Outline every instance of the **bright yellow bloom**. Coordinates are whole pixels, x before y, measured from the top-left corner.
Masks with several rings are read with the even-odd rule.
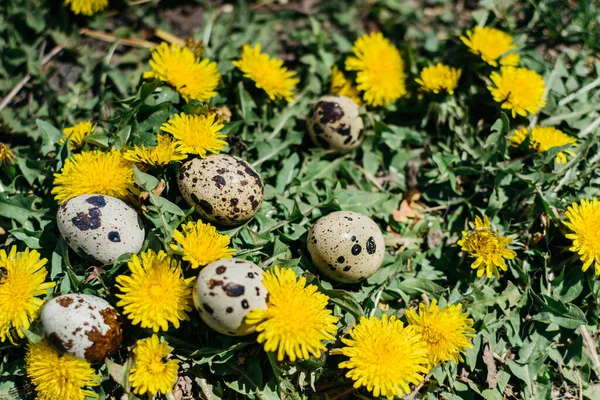
[[[264,347],[265,351],[273,352],[277,351],[277,359],[282,362],[286,356],[293,362],[297,359],[308,359],[311,354],[316,357],[320,356],[322,351],[326,349],[324,341],[335,339],[333,335],[337,330],[336,324],[338,320],[326,307],[328,303],[329,297],[317,291],[317,287],[313,285],[306,285],[306,278],[298,278],[292,269],[275,267],[272,271],[265,272],[263,276],[263,283],[269,294],[267,310],[253,309],[246,315],[246,324],[256,326],[256,331],[259,332],[258,343],[265,343]]]
[[[452,95],[458,84],[462,71],[463,70],[450,67],[440,63],[433,66],[425,67],[421,72],[420,77],[416,79],[416,82],[420,84],[423,91],[437,93],[444,91]]]
[[[261,48],[260,44],[256,44],[254,48],[247,44],[243,46],[241,57],[238,61],[232,62],[236,67],[241,70],[245,77],[250,79],[255,82],[256,87],[265,91],[271,100],[283,98],[288,101],[292,101],[295,93],[295,86],[299,83],[299,79],[295,78],[296,72],[290,71],[283,65],[283,61],[276,58],[272,58],[267,54],[260,52]]]
[[[157,78],[175,88],[183,97],[187,101],[194,99],[203,102],[205,102],[217,95],[216,89],[219,83],[221,77],[218,71],[216,63],[207,59],[198,60],[194,52],[186,47],[180,47],[174,44],[170,45],[164,42],[151,51],[152,59],[149,63],[151,70],[144,73],[144,78]]]
[[[471,266],[472,269],[477,269],[477,276],[481,277],[485,272],[488,279],[493,275],[499,279],[499,274],[498,267],[505,272],[508,268],[504,259],[512,259],[516,257],[516,253],[512,250],[506,248],[512,241],[512,239],[504,237],[493,231],[488,218],[484,216],[483,222],[480,217],[476,217],[475,222],[475,229],[469,232],[462,231],[462,239],[457,242],[461,249],[469,253],[469,256],[476,259]]]
[[[440,310],[436,300],[433,300],[429,307],[423,303],[419,304],[419,314],[412,308],[407,310],[405,314],[409,324],[417,328],[427,346],[429,365],[431,369],[440,363],[451,361],[457,363],[463,361],[461,353],[465,353],[467,349],[471,347],[470,338],[474,337],[473,320],[469,318],[468,314],[462,312],[461,305],[448,305]]]
[[[131,272],[131,276],[121,275],[116,278],[117,288],[123,293],[115,295],[121,300],[116,304],[124,309],[123,313],[131,320],[133,325],[139,325],[143,328],[150,328],[155,332],[168,330],[170,322],[177,329],[180,325],[180,321],[189,319],[187,312],[192,310],[192,287],[194,278],[185,279],[181,268],[178,262],[170,258],[161,250],[156,254],[152,249],[140,254],[140,258],[134,254],[128,265]]]
[[[63,129],[63,137],[59,140],[58,144],[61,145],[67,140],[69,143],[71,149],[83,146],[84,140],[86,136],[93,135],[95,132],[95,126],[89,120],[84,122],[80,122],[74,126]]]
[[[37,297],[46,295],[48,289],[55,286],[55,282],[44,282],[47,276],[47,271],[45,267],[47,259],[40,259],[40,254],[35,250],[27,249],[23,252],[17,252],[17,247],[13,245],[8,255],[5,250],[0,250],[0,342],[4,342],[8,338],[12,343],[13,337],[11,331],[15,330],[18,337],[22,338],[25,336],[20,328],[29,329],[31,322],[36,316],[44,301]]]
[[[544,99],[545,83],[542,77],[537,73],[526,68],[502,67],[500,73],[494,71],[490,77],[495,86],[487,86],[496,102],[503,103],[501,108],[511,110],[513,118],[517,115],[525,116],[537,113],[546,103]]]
[[[175,143],[170,135],[160,134],[157,137],[157,146],[147,148],[143,144],[141,147],[136,145],[131,149],[127,150],[124,154],[125,159],[133,162],[146,164],[146,165],[155,167],[167,165],[173,161],[180,161],[186,158],[187,156],[179,151]]]
[[[14,159],[14,154],[10,148],[5,144],[0,142],[0,165],[5,164],[12,164],[12,163]]]
[[[195,269],[221,259],[227,258],[231,258],[236,250],[229,248],[230,240],[229,236],[220,234],[215,227],[199,220],[195,223],[189,222],[186,224],[181,225],[182,232],[175,230],[173,234],[173,238],[178,244],[171,244],[170,248],[174,251],[182,251],[183,255],[183,259],[190,263],[191,268]]]
[[[65,161],[64,165],[60,172],[55,174],[54,186],[51,192],[59,204],[79,195],[84,194],[102,194],[122,199],[126,198],[134,182],[134,176],[131,162],[124,159],[122,153],[116,150],[106,152],[96,151],[85,151],[75,155]]]
[[[108,5],[108,0],[65,0],[64,3],[65,7],[70,5],[71,10],[76,14],[82,14],[88,16],[90,16],[96,13],[105,9]]]
[[[345,67],[347,71],[358,71],[356,80],[359,90],[364,91],[363,98],[368,105],[381,106],[391,103],[406,94],[404,67],[404,63],[397,48],[379,32],[363,35],[355,42],[352,50],[355,55],[346,58]]]
[[[134,364],[130,371],[129,379],[133,388],[134,393],[142,395],[146,393],[153,395],[159,392],[165,394],[172,391],[173,385],[176,384],[179,361],[175,360],[167,360],[172,350],[166,341],[159,341],[158,335],[153,335],[152,337],[137,341],[133,350],[134,356]]]
[[[516,53],[505,54],[519,47],[513,43],[513,37],[506,33],[495,28],[487,27],[481,27],[477,26],[473,30],[467,31],[466,36],[461,36],[460,39],[469,48],[472,53],[479,55],[487,63],[493,66],[498,66],[498,61],[500,58],[500,64],[508,66],[517,66],[519,61],[519,55]]]
[[[219,122],[214,113],[210,113],[205,115],[188,115],[184,113],[179,113],[161,126],[161,130],[171,133],[175,139],[175,144],[178,151],[185,154],[198,154],[201,158],[205,158],[208,152],[218,154],[223,148],[227,146],[227,141],[221,140],[227,136],[220,133],[224,125]]]
[[[330,92],[333,95],[344,96],[349,98],[353,100],[358,106],[362,106],[362,100],[360,96],[360,93],[350,80],[346,79],[343,72],[338,68],[335,65],[332,70]]]
[[[596,197],[591,200],[585,199],[581,200],[579,204],[575,202],[568,208],[565,214],[568,220],[563,223],[573,232],[564,236],[574,242],[570,250],[579,254],[580,258],[583,263],[582,270],[585,271],[595,262],[594,266],[596,275],[600,275],[600,202]]]
[[[414,326],[403,326],[402,322],[393,316],[389,317],[384,314],[381,319],[374,317],[367,318],[361,317],[359,323],[355,325],[350,333],[351,339],[341,339],[346,346],[334,352],[348,357],[350,359],[339,364],[339,368],[345,368],[350,369],[345,376],[354,380],[354,388],[364,386],[376,397],[383,396],[391,399],[411,392],[409,384],[418,385],[428,371],[427,346]]]
[[[96,375],[95,371],[88,362],[66,354],[60,354],[46,339],[36,344],[29,344],[26,359],[26,367],[27,375],[35,386],[37,393],[36,400],[83,400],[87,397],[98,398],[99,396],[94,391],[85,388],[100,386],[100,376]]]
[[[536,127],[532,128],[530,138],[530,148],[540,154],[544,153],[554,147],[559,147],[567,145],[577,146],[576,142],[577,142],[576,138],[572,137],[557,129],[552,127]],[[517,147],[524,141],[527,136],[528,131],[527,127],[522,129],[516,130],[513,136],[509,139],[513,147]],[[575,156],[575,153],[571,149],[566,149],[557,154],[555,160],[559,164],[567,163],[567,155]]]

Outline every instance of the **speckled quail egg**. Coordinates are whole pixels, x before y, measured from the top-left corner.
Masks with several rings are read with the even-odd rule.
[[[245,324],[244,319],[248,312],[253,309],[267,309],[266,302],[269,294],[262,282],[263,270],[252,262],[240,259],[232,258],[213,262],[202,269],[198,277],[194,292],[194,302],[204,322],[213,329],[221,333],[232,336],[240,336],[249,334],[254,331],[254,327]]]
[[[221,154],[209,156],[203,159],[198,158],[190,160],[180,167],[178,183],[181,193],[185,200],[192,206],[207,220],[224,225],[235,225],[243,223],[253,217],[262,204],[264,187],[261,177],[253,167],[245,161],[235,157]]]
[[[362,119],[359,114],[358,106],[350,98],[343,96],[323,96],[317,102],[312,109],[312,113],[307,122],[307,126],[310,137],[314,143],[324,148],[331,148],[335,150],[344,152],[352,150],[360,145],[364,137],[364,127]]]
[[[385,250],[384,239],[380,229],[372,219],[359,213],[348,211],[337,211],[321,218],[310,228],[308,235],[308,249],[313,263],[327,276],[336,281],[347,283],[355,283],[370,276],[375,273],[382,263]]]
[[[50,300],[43,306],[40,317],[44,333],[57,348],[73,356],[92,362],[101,361],[115,352],[120,346],[122,339],[121,323],[115,309],[106,301],[101,298],[92,295],[75,293],[60,296]]]
[[[126,253],[136,253],[140,251],[144,240],[144,228],[135,210],[121,200],[106,195],[90,194],[78,196],[67,201],[60,206],[57,215],[57,222],[60,233],[71,248],[82,255],[88,255],[105,264],[112,263],[120,256]]]

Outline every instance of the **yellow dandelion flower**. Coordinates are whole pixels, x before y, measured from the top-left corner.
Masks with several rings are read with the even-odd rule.
[[[465,353],[467,349],[471,347],[470,338],[474,337],[473,320],[469,318],[468,314],[462,312],[461,305],[448,305],[440,310],[436,300],[433,300],[429,307],[422,302],[419,306],[419,314],[413,309],[408,309],[405,314],[409,324],[416,327],[427,347],[429,364],[431,369],[440,363],[444,363],[448,361],[453,361],[456,363],[463,361],[461,353]]]
[[[14,160],[14,154],[10,148],[5,144],[0,142],[0,165],[5,164],[11,164]]]
[[[149,63],[151,70],[144,73],[144,78],[157,78],[175,88],[183,97],[187,101],[194,99],[203,102],[205,102],[217,95],[216,89],[219,83],[221,77],[218,71],[216,62],[206,59],[198,60],[193,50],[186,47],[180,47],[174,44],[170,45],[164,42],[151,51],[152,60]]]
[[[600,223],[600,201],[595,198],[591,200],[585,199],[581,200],[579,204],[575,202],[568,208],[565,214],[568,220],[563,223],[573,232],[564,236],[573,241],[572,246],[570,250],[579,254],[580,258],[583,263],[582,270],[585,271],[594,263],[595,271],[595,275],[600,275],[600,241],[598,240]]]
[[[518,65],[519,59],[519,55],[516,53],[505,54],[519,47],[513,43],[513,37],[506,33],[495,28],[487,27],[477,27],[467,32],[466,36],[461,36],[460,39],[469,49],[473,53],[480,56],[487,63],[493,66],[497,66],[500,58],[500,65],[514,66]]]
[[[100,376],[96,375],[95,371],[88,362],[66,354],[60,354],[46,339],[36,344],[29,344],[26,356],[26,372],[31,381],[35,386],[37,393],[36,400],[83,400],[87,397],[95,398],[99,397],[96,393],[88,388],[100,385]]]
[[[315,285],[306,285],[306,277],[298,279],[293,270],[284,268],[275,267],[272,271],[267,271],[263,276],[263,283],[269,294],[267,310],[252,309],[246,316],[246,324],[255,325],[258,333],[258,343],[265,343],[264,347],[265,351],[277,352],[277,359],[282,362],[286,356],[293,362],[297,359],[308,359],[312,353],[317,358],[326,347],[324,341],[335,339],[333,335],[337,330],[336,324],[339,319],[332,315],[331,310],[326,309],[330,297],[318,292]]]
[[[189,319],[187,312],[192,310],[191,303],[193,278],[185,279],[178,262],[168,257],[166,253],[162,251],[156,252],[149,250],[139,256],[133,255],[128,265],[132,275],[121,275],[116,278],[117,288],[123,293],[115,295],[121,300],[116,305],[123,307],[125,315],[131,320],[133,325],[139,325],[143,328],[150,328],[155,332],[168,330],[170,322],[177,329],[180,325],[180,321]]]
[[[152,337],[137,341],[133,350],[134,356],[134,364],[130,371],[129,379],[133,388],[134,393],[142,395],[146,393],[153,395],[159,392],[163,394],[170,393],[177,379],[177,374],[179,363],[177,360],[168,360],[172,350],[166,341],[159,341],[158,335],[153,335]]]
[[[363,97],[366,103],[373,106],[382,106],[391,103],[406,94],[405,82],[404,63],[397,48],[379,32],[363,35],[355,42],[352,50],[354,55],[346,59],[345,68],[349,71],[358,71],[356,80],[358,89],[364,92]]]
[[[227,146],[227,142],[221,139],[227,137],[219,132],[225,126],[219,122],[216,114],[212,113],[204,115],[188,115],[184,113],[179,113],[161,126],[161,130],[170,133],[175,139],[176,148],[180,153],[189,154],[198,154],[201,158],[205,158],[208,152],[218,154],[223,148]]]
[[[476,217],[475,222],[475,230],[468,232],[462,231],[462,239],[457,242],[461,249],[469,253],[469,256],[476,259],[471,266],[472,269],[477,269],[477,276],[481,277],[485,271],[487,278],[491,278],[492,274],[499,279],[498,267],[505,272],[508,268],[504,259],[512,259],[516,257],[516,253],[512,250],[506,248],[512,241],[512,239],[504,237],[493,231],[488,218],[484,216],[483,222],[480,217]]]
[[[123,156],[126,160],[138,163],[142,163],[146,165],[155,167],[168,165],[171,161],[180,161],[186,158],[187,156],[179,151],[176,144],[170,135],[160,134],[157,137],[157,145],[153,147],[137,146],[136,144],[133,149],[126,150]]]
[[[537,73],[526,68],[502,67],[500,73],[494,71],[490,77],[495,86],[487,86],[496,102],[503,103],[501,108],[511,110],[513,118],[517,115],[525,116],[537,113],[546,103],[543,98],[545,90],[545,83],[542,77]]]
[[[105,9],[108,5],[108,0],[65,0],[64,3],[65,6],[70,6],[71,10],[76,14],[82,14],[88,16],[90,16],[96,13]]]
[[[88,121],[83,121],[85,122],[80,122],[74,126],[63,129],[63,137],[59,140],[58,144],[61,145],[67,140],[71,149],[83,146],[83,143],[86,136],[93,135],[95,132],[95,125]]]
[[[409,384],[418,385],[428,371],[427,346],[414,326],[405,326],[393,316],[389,317],[384,314],[381,319],[374,317],[367,318],[361,317],[359,323],[355,325],[350,333],[351,339],[342,338],[342,342],[347,346],[333,352],[349,357],[350,359],[339,364],[339,368],[345,368],[350,369],[345,376],[354,380],[354,388],[364,386],[376,397],[383,396],[391,399],[411,392]]]
[[[362,100],[360,96],[360,93],[350,80],[346,78],[341,70],[335,66],[334,66],[332,70],[330,92],[333,95],[344,96],[349,98],[353,100],[358,106],[362,106]]]
[[[229,247],[230,241],[230,237],[219,233],[213,225],[206,224],[199,220],[195,223],[189,222],[180,227],[182,231],[175,230],[173,234],[173,239],[179,244],[171,244],[170,248],[174,251],[182,251],[183,255],[183,259],[190,263],[191,268],[195,269],[221,259],[227,258],[231,258],[235,251]]]
[[[55,286],[55,282],[45,282],[48,273],[45,267],[48,259],[40,258],[40,254],[35,250],[27,249],[23,252],[17,252],[17,247],[13,245],[9,253],[4,250],[0,250],[0,342],[4,342],[8,338],[12,343],[13,339],[11,331],[16,330],[17,337],[24,338],[22,328],[29,329],[31,322],[36,316],[44,301],[37,297],[45,295],[49,289]]]
[[[288,101],[292,101],[295,93],[295,86],[299,83],[299,79],[295,78],[296,72],[290,71],[283,65],[283,61],[279,59],[270,57],[266,54],[261,52],[261,47],[259,43],[253,47],[246,43],[243,47],[241,56],[239,60],[233,62],[234,66],[241,70],[245,77],[254,81],[256,87],[265,91],[271,100],[283,98]]]
[[[116,150],[106,152],[96,151],[85,151],[66,160],[64,165],[60,172],[55,174],[54,186],[51,192],[59,204],[79,195],[93,193],[106,195],[122,199],[126,198],[134,182],[134,176],[131,162],[124,159],[122,153]]]
[[[442,91],[446,91],[447,93],[452,95],[458,84],[462,71],[461,69],[452,68],[441,63],[435,64],[437,65],[425,67],[421,72],[420,77],[415,80],[421,85],[421,90],[428,92],[439,93]]]
[[[572,137],[557,129],[552,127],[536,127],[532,128],[530,139],[530,148],[540,154],[544,153],[554,147],[559,147],[568,145],[577,146],[577,142],[576,138]],[[528,128],[522,128],[514,132],[516,133],[509,139],[513,147],[517,147],[527,138]],[[575,156],[575,153],[571,149],[567,149],[557,154],[555,160],[559,164],[567,163],[567,155]]]

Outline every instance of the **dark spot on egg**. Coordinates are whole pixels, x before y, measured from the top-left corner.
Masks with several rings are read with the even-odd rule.
[[[249,304],[247,300],[245,298],[241,303],[243,309],[247,309],[249,308]]]
[[[74,301],[71,297],[69,297],[63,296],[65,297],[60,297],[56,299],[56,302],[61,306],[65,308],[69,307]]]
[[[251,279],[255,278],[254,277],[254,274],[252,272],[248,272],[247,277]]]
[[[338,134],[342,135],[343,136],[347,136],[349,137],[345,140],[351,140],[351,135],[350,137],[351,129],[350,125],[346,124],[340,124],[338,128],[337,129]]]
[[[345,115],[343,110],[337,102],[319,101],[316,105],[316,109],[318,114],[320,114],[320,120],[321,124],[326,124],[338,121]]]
[[[343,217],[349,221],[353,221],[354,220],[350,217],[346,216]]]
[[[343,256],[339,256],[341,257],[338,257],[337,262],[340,263],[340,264],[345,262],[345,258]]]
[[[105,196],[99,195],[95,196],[92,196],[87,199],[86,198],[86,202],[93,205],[98,207],[102,207],[106,206],[106,201],[104,197]]]
[[[213,206],[207,201],[203,199],[197,202],[201,209],[208,214],[212,214],[213,212]]]
[[[260,296],[260,289],[259,287],[255,287],[257,297],[258,296]]]
[[[214,311],[209,305],[205,304],[202,305],[203,307],[209,314],[213,314],[214,312]]]
[[[232,198],[231,200],[230,198],[230,203],[231,207],[236,207],[239,201],[237,198]]]
[[[215,171],[219,174],[223,174],[227,172],[228,172],[228,170],[224,168],[220,168]]]
[[[352,243],[353,242],[356,241],[356,236],[353,235],[351,238]]]
[[[355,256],[359,255],[361,253],[362,247],[358,244],[356,244],[352,246],[351,253]]]
[[[92,327],[91,330],[85,332],[87,337],[93,344],[85,350],[85,356],[86,360],[94,362],[100,361],[116,352],[120,346],[122,339],[122,332],[121,323],[115,310],[108,307],[100,311],[104,323],[110,327],[105,333],[100,332],[96,327]]]
[[[367,241],[366,245],[367,253],[370,254],[374,254],[376,251],[376,246],[375,242],[374,237],[370,237]]]
[[[231,313],[233,312],[233,308],[231,307],[227,307],[226,310],[227,313]]]
[[[94,207],[89,209],[87,214],[83,212],[78,212],[76,216],[71,220],[74,225],[81,231],[93,230],[98,229],[101,225],[101,217],[102,215],[100,210],[98,207]]]
[[[345,266],[343,269],[343,271],[348,272],[346,271],[350,271],[351,267],[349,266]]]
[[[245,287],[242,285],[236,284],[232,282],[231,282],[226,285],[222,286],[223,289],[227,295],[227,296],[232,297],[238,297],[244,294],[245,292]]]
[[[208,286],[211,291],[214,287],[218,286],[222,286],[223,285],[223,281],[219,280],[210,279],[208,282]]]
[[[115,231],[112,231],[108,233],[108,239],[112,242],[121,242],[121,239],[119,233]]]
[[[219,190],[220,189],[226,185],[226,180],[220,175],[214,175],[212,179]]]
[[[324,133],[324,131],[320,124],[318,122],[314,122],[312,125],[313,131],[315,134],[316,135],[320,135]]]
[[[220,266],[216,268],[216,273],[220,275],[226,272],[227,269],[226,266]]]

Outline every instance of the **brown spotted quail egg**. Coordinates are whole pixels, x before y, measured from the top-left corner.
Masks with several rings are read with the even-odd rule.
[[[321,218],[310,228],[308,235],[308,249],[313,263],[327,276],[336,281],[347,283],[354,283],[366,278],[375,273],[382,263],[385,249],[384,239],[380,229],[374,221],[368,217],[359,213],[348,211],[337,211]]]
[[[317,101],[312,110],[312,114],[309,119],[307,128],[312,141],[316,144],[324,148],[331,148],[335,150],[344,152],[352,150],[360,145],[364,137],[364,127],[362,119],[359,115],[358,107],[354,101],[347,97],[343,96],[323,96]]]
[[[105,264],[113,263],[119,256],[128,253],[136,253],[140,251],[144,240],[144,228],[135,210],[121,200],[106,195],[90,194],[84,194],[71,199],[61,205],[57,213],[57,223],[60,233],[71,248],[82,255],[88,255]]]
[[[232,336],[240,336],[252,333],[255,328],[244,324],[244,318],[251,309],[267,309],[266,300],[269,294],[262,282],[263,270],[252,262],[240,259],[232,258],[213,262],[202,269],[198,277],[194,292],[194,302],[204,322],[213,329],[221,333]]]
[[[113,354],[120,346],[122,339],[121,323],[115,309],[106,301],[101,298],[91,295],[74,293],[63,295],[48,301],[43,307],[40,317],[44,333],[51,343],[61,350],[76,357],[92,362],[98,362]]]
[[[184,199],[200,214],[209,221],[224,225],[235,225],[243,223],[253,217],[262,204],[264,187],[261,177],[254,168],[245,161],[235,157],[221,154],[209,156],[203,159],[198,158],[190,160],[181,166],[178,179],[179,188]]]

